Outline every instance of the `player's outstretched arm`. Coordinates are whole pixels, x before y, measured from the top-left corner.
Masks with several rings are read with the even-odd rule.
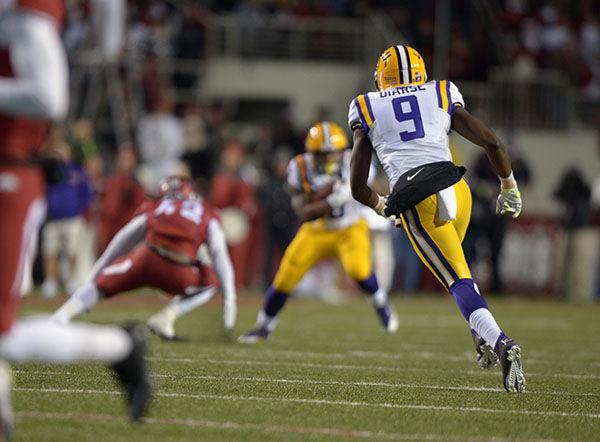
[[[368,184],[368,180],[371,163],[371,159],[373,147],[367,135],[360,129],[358,128],[353,131],[353,146],[351,160],[351,176],[350,178],[352,195],[356,201],[374,209],[380,215],[385,216],[384,213],[386,198],[377,194]]]
[[[116,234],[95,264],[92,270],[90,280],[93,281],[100,273],[104,268],[117,258],[123,255],[131,250],[144,239],[146,233],[147,221],[147,214],[141,214],[135,217]]]
[[[208,230],[207,241],[209,252],[223,291],[224,307],[223,315],[224,327],[227,329],[231,329],[235,326],[237,315],[235,279],[233,268],[228,251],[225,236],[221,226],[217,219],[212,219],[209,224]]]
[[[501,214],[510,213],[514,219],[520,214],[522,206],[521,197],[515,180],[512,172],[510,159],[502,142],[491,129],[486,126],[481,120],[471,114],[463,108],[457,108],[454,112],[452,118],[452,128],[465,138],[474,143],[484,148],[491,163],[501,182],[501,191],[497,201],[496,211]]]

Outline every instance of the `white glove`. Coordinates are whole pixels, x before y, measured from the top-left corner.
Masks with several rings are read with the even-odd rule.
[[[334,185],[333,192],[327,196],[326,200],[332,209],[338,209],[351,200],[352,200],[352,195],[350,186],[348,182],[340,181],[336,181]]]
[[[376,205],[373,209],[377,214],[385,218],[388,218],[385,214],[385,210],[387,206],[387,201],[388,197],[386,196],[378,195],[379,199],[377,204]]]
[[[225,329],[230,330],[234,328],[236,322],[237,314],[237,308],[235,299],[236,299],[235,295],[225,297],[223,308],[223,320]]]
[[[517,218],[521,212],[522,208],[522,199],[515,180],[511,171],[510,177],[504,178],[500,178],[501,182],[501,190],[496,202],[496,213],[503,215],[508,213],[512,213],[512,218]]]

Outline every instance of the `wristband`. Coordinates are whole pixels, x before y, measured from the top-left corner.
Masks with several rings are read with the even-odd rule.
[[[501,184],[501,188],[504,189],[516,189],[517,187],[517,183],[514,177],[512,169],[511,172],[509,176],[504,178],[503,177],[499,177]]]

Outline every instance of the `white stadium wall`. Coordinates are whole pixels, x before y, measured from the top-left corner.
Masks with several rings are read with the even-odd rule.
[[[204,95],[225,98],[250,98],[285,100],[292,104],[297,125],[304,126],[311,124],[319,108],[324,106],[331,110],[333,119],[341,123],[346,123],[349,102],[357,94],[356,87],[364,77],[364,73],[360,66],[340,63],[279,61],[263,60],[247,60],[236,58],[218,58],[208,64],[203,89]]]
[[[531,186],[523,191],[525,212],[531,215],[555,215],[559,213],[560,208],[553,198],[552,193],[567,168],[574,166],[580,170],[591,186],[595,180],[600,179],[600,155],[597,144],[597,134],[591,130],[555,131],[543,131],[523,130],[516,133],[514,138],[519,150],[530,166],[532,175]],[[459,136],[454,135],[451,139],[454,145],[458,147],[462,156],[462,163],[469,168],[480,151],[478,147]],[[499,136],[503,136],[502,131],[498,131]]]

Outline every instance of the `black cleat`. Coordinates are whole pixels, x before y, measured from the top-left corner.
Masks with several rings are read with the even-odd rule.
[[[133,422],[138,421],[144,414],[151,398],[152,389],[149,371],[144,357],[146,352],[146,338],[143,326],[127,326],[125,329],[132,339],[133,345],[131,352],[124,360],[111,366],[124,389],[127,396],[129,417]]]
[[[525,392],[526,382],[521,363],[521,349],[518,343],[502,334],[499,339],[496,352],[502,370],[503,382],[506,391],[520,393]]]
[[[498,357],[491,346],[480,336],[472,329],[471,332],[477,355],[477,360],[478,366],[482,369],[490,369],[494,367],[498,364]]]

